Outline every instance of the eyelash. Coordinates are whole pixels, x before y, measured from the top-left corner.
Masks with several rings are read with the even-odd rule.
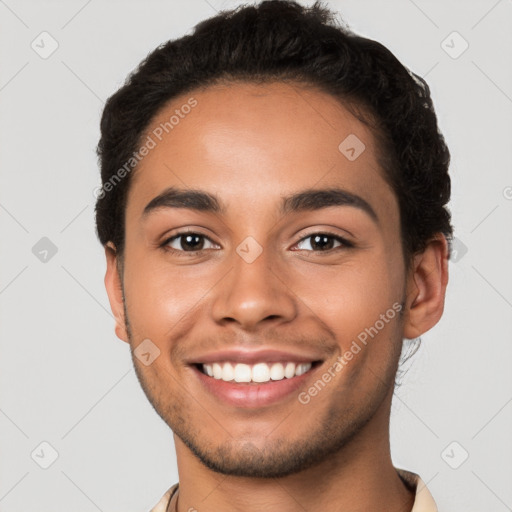
[[[213,244],[217,245],[208,236],[192,231],[184,231],[174,235],[163,242],[160,246],[164,251],[176,254],[178,256],[194,256],[198,253],[205,250],[212,250],[210,249],[202,249],[195,251],[188,251],[180,250],[168,247],[169,243],[186,235],[196,235],[210,241]],[[317,235],[323,235],[333,239],[341,243],[343,245],[322,251],[322,250],[314,251],[316,250],[307,250],[307,252],[321,253],[326,254],[331,254],[335,251],[354,247],[354,244],[339,235],[325,231],[320,231],[309,234],[298,241],[295,245],[297,245],[304,241]]]

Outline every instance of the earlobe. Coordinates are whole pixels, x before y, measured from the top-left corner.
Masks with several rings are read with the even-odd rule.
[[[436,325],[443,314],[446,289],[448,281],[448,244],[444,235],[440,234],[429,241],[424,251],[414,256],[409,274],[407,283],[406,314],[404,318],[404,337],[410,339],[417,338]]]
[[[129,339],[127,333],[124,310],[122,284],[118,268],[119,262],[115,246],[109,241],[105,246],[106,263],[107,265],[104,281],[111,309],[115,319],[115,332],[118,338],[128,343]]]

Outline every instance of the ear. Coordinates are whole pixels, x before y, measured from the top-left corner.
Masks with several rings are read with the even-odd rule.
[[[118,338],[125,342],[129,343],[129,339],[127,334],[126,321],[124,312],[122,290],[122,285],[120,275],[118,268],[119,264],[117,253],[114,245],[109,241],[105,246],[105,251],[107,267],[104,281],[110,304],[111,309],[115,319],[115,332]]]
[[[406,313],[404,317],[404,337],[410,339],[417,338],[437,324],[443,313],[446,289],[448,281],[448,243],[444,235],[439,234],[427,243],[425,250],[413,256],[407,282]]]

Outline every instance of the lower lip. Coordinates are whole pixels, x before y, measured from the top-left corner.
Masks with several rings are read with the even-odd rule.
[[[255,408],[268,406],[287,398],[296,393],[298,389],[304,386],[305,382],[317,369],[316,365],[306,373],[289,379],[287,378],[277,381],[271,381],[264,383],[237,383],[233,381],[228,382],[207,376],[196,367],[192,367],[201,382],[211,394],[223,402],[235,407],[244,408]]]

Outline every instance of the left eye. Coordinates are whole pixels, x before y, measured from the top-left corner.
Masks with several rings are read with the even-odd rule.
[[[172,237],[165,242],[165,246],[167,246],[175,250],[186,252],[190,252],[199,251],[205,249],[213,248],[218,247],[212,241],[205,236],[197,233],[183,233]],[[204,247],[207,241],[212,247]]]
[[[303,238],[297,245],[297,247],[302,250],[311,250],[319,252],[326,251],[337,248],[341,246],[345,246],[349,247],[350,245],[347,241],[342,238],[341,237],[325,233],[316,233]],[[310,247],[299,247],[302,243]],[[335,247],[334,244],[337,242],[339,245]],[[309,243],[305,242],[309,240],[311,241]]]

